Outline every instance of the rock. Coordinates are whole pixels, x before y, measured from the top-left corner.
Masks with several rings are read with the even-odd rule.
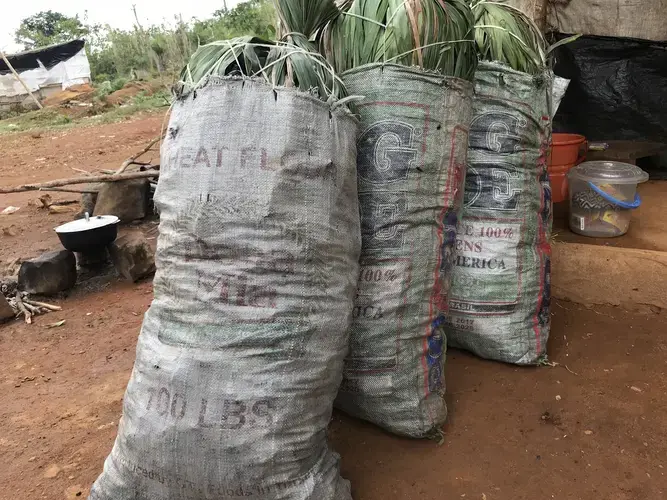
[[[2,228],[2,232],[3,236],[13,237],[18,235],[19,234],[19,230],[16,225],[12,224],[12,225],[5,227]]]
[[[18,283],[16,279],[12,276],[8,277],[0,277],[0,292],[6,296],[13,296],[18,288]]]
[[[61,468],[55,464],[50,465],[43,475],[44,478],[51,479],[55,478],[60,472]]]
[[[135,282],[150,275],[155,272],[155,264],[153,252],[148,242],[141,232],[133,232],[122,236],[109,246],[109,253],[116,269],[125,279]]]
[[[93,214],[96,206],[98,195],[97,193],[83,193],[81,198],[80,205],[80,209],[76,216],[75,215],[75,220],[79,219],[84,217],[85,213]],[[89,191],[98,191],[103,187],[104,183],[87,184],[83,189]]]
[[[95,206],[94,215],[114,215],[118,217],[122,223],[128,223],[138,219],[144,218],[147,214],[150,185],[148,179],[137,179],[117,182],[112,182],[106,183],[101,187],[97,196],[97,201]]]
[[[83,492],[83,488],[80,484],[76,484],[67,488],[65,491],[65,496],[66,500],[72,500],[82,496]]]
[[[5,322],[14,318],[15,314],[13,308],[9,304],[4,296],[0,292],[0,323]]]
[[[19,271],[18,284],[20,289],[31,294],[52,295],[71,288],[75,285],[77,277],[76,262],[75,256],[72,252],[65,250],[60,251],[55,251],[46,253],[34,259],[28,260],[22,263]]]
[[[9,206],[0,212],[0,215],[9,215],[14,213],[21,209],[19,208],[21,207]]]
[[[40,196],[37,201],[37,205],[41,208],[47,208],[47,209],[52,205],[53,201],[51,196],[47,193]]]

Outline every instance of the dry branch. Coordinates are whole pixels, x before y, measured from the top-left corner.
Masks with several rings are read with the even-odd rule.
[[[32,316],[25,306],[22,300],[20,291],[17,291],[15,296],[18,309],[23,313],[25,319],[25,323],[30,324],[32,323]]]
[[[52,202],[51,206],[63,206],[72,205],[80,203],[80,201],[78,200],[59,200],[61,201],[56,201]]]
[[[43,191],[64,192],[72,193],[85,194],[98,194],[98,191],[92,190],[86,190],[70,188],[42,188],[39,190]]]
[[[149,151],[153,146],[155,144],[160,141],[161,137],[157,137],[150,142],[143,150],[127,159],[116,172],[117,176],[123,173],[129,165],[133,164],[137,159]]]
[[[38,199],[42,206],[41,208],[49,209],[54,206],[61,206],[77,204],[80,202],[77,200],[67,200],[53,201],[50,195],[48,194],[41,195]]]
[[[29,191],[33,191],[69,185],[108,182],[116,182],[125,180],[156,177],[159,177],[159,171],[147,171],[116,175],[103,175],[64,179],[56,180],[43,183],[31,184],[27,184],[9,188],[0,188],[0,194],[15,193]]]
[[[39,315],[40,313],[40,308],[33,306],[26,302],[23,302],[24,307],[34,316]]]
[[[86,170],[73,167],[70,167],[72,170],[77,172],[82,173],[86,175],[93,175],[91,172]]]
[[[33,306],[42,308],[47,309],[51,311],[61,311],[62,307],[42,302],[31,300],[25,300],[24,302]]]

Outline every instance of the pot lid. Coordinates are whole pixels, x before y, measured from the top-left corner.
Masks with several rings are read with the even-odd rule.
[[[598,183],[625,184],[639,184],[645,182],[649,179],[649,174],[637,166],[625,163],[613,161],[591,161],[585,162],[570,170],[568,177]]]
[[[101,215],[90,217],[88,213],[86,213],[84,218],[70,222],[64,224],[55,228],[56,233],[73,233],[86,231],[99,228],[118,223],[120,219],[118,217],[109,215]]]

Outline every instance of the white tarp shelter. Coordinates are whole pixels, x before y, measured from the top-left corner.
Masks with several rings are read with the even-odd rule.
[[[82,40],[76,40],[62,44],[54,45],[7,56],[8,60],[29,88],[31,92],[38,93],[40,97],[44,97],[48,90],[55,91],[63,90],[74,85],[90,82],[90,65],[84,47],[86,43]],[[0,58],[0,103],[21,102],[28,97],[25,89],[4,62]]]

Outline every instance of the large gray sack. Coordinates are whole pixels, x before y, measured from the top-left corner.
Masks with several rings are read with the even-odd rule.
[[[344,381],[335,405],[353,415],[370,421],[398,434],[413,437],[437,437],[446,418],[444,366],[446,349],[443,327],[457,222],[462,207],[469,125],[471,114],[472,83],[397,65],[370,65],[344,73],[343,78],[351,95],[365,96],[358,106],[362,130],[358,145],[358,181],[362,220],[362,252],[358,291],[350,337],[351,351],[345,363]]]
[[[536,76],[520,73],[498,63],[481,63],[476,73],[474,115],[470,130],[470,144],[463,219],[460,224],[447,330],[448,346],[468,350],[484,358],[519,364],[535,364],[545,356],[550,326],[552,198],[547,171],[547,154],[551,136],[551,96],[553,75],[549,72]]]
[[[327,448],[326,434],[335,395],[341,380],[358,270],[360,223],[356,184],[356,121],[346,110],[335,109],[306,93],[271,87],[253,80],[216,79],[175,103],[162,151],[161,173],[155,201],[161,215],[154,302],[146,315],[138,343],[136,362],[127,389],[116,443],[89,497],[95,500],[194,500],[255,498],[265,500],[350,500],[349,483],[339,476],[339,457]]]

